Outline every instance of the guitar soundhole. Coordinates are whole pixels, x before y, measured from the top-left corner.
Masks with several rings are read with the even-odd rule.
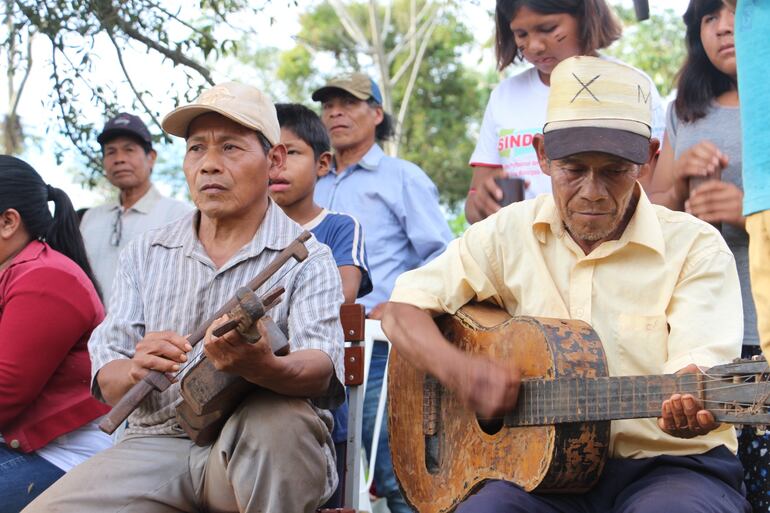
[[[501,417],[497,418],[482,418],[477,415],[476,418],[480,428],[485,433],[489,435],[494,435],[498,433],[502,428],[505,420]]]

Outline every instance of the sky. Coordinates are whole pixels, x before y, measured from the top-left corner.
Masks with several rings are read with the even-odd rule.
[[[65,190],[71,197],[76,208],[91,206],[102,201],[102,193],[96,193],[74,182],[72,173],[67,170],[79,165],[73,151],[69,152],[62,164],[58,166],[54,158],[54,141],[67,144],[58,134],[58,128],[49,98],[50,54],[50,44],[42,38],[37,38],[34,43],[33,52],[35,64],[19,106],[19,113],[28,132],[37,138],[37,143],[31,145],[22,157],[37,169],[48,183]],[[298,9],[287,9],[282,2],[274,2],[267,7],[265,14],[250,22],[255,33],[280,49],[288,49],[294,45],[293,37],[299,30]],[[138,87],[158,91],[158,81],[174,80],[173,74],[158,59],[154,60],[142,52],[129,48],[124,50],[124,59],[129,70],[143,70],[134,74]],[[90,54],[101,77],[113,77],[118,101],[130,107],[131,92],[122,82],[123,76],[115,57],[115,51],[108,42],[99,40]],[[479,0],[467,3],[465,19],[481,42],[488,39],[494,29],[494,24],[489,13],[494,11],[495,0]],[[651,11],[656,12],[670,7],[680,14],[686,9],[688,0],[650,0]],[[214,77],[216,82],[231,79],[232,64],[215,68]],[[153,98],[160,112],[166,112],[174,107],[168,98],[160,94]],[[479,49],[480,55],[470,56],[473,62],[483,61],[494,62],[493,49]],[[101,113],[95,106],[86,116],[92,117],[98,126],[101,122]],[[633,6],[633,0],[611,0],[612,3]],[[168,195],[172,188],[159,182],[160,190]],[[7,98],[4,82],[0,88],[0,97]],[[239,69],[239,78],[247,79],[243,71]]]

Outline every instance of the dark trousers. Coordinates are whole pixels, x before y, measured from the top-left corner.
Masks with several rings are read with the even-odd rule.
[[[692,456],[664,456],[642,459],[609,459],[597,485],[588,493],[577,495],[527,493],[511,483],[503,481],[490,481],[457,508],[457,513],[670,513],[751,513],[742,480],[743,472],[740,461],[724,445],[703,454]]]

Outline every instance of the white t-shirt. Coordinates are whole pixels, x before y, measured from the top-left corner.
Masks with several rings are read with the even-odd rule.
[[[112,438],[101,431],[98,427],[99,418],[75,430],[60,436],[34,452],[66,473],[95,454],[112,446],[113,442]],[[0,433],[0,443],[5,443],[4,437]]]
[[[532,142],[534,135],[542,132],[545,121],[549,89],[540,79],[536,68],[532,67],[501,82],[492,92],[483,119],[477,144],[470,160],[470,165],[485,167],[501,167],[510,176],[523,178],[529,183],[525,193],[525,199],[533,198],[540,194],[552,192],[550,178],[541,172]],[[652,135],[662,141],[665,124],[665,108],[655,86],[650,79],[652,95]],[[601,57],[615,62],[613,58]]]

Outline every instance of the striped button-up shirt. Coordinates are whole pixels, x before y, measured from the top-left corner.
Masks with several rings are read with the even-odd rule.
[[[162,228],[148,232],[131,242],[121,254],[115,281],[113,308],[103,323],[94,331],[89,343],[92,365],[92,391],[97,398],[103,399],[95,376],[103,366],[113,360],[132,358],[137,342],[150,332],[170,330],[182,335],[189,334],[209,318],[244,285],[263,269],[302,232],[271,200],[264,219],[252,240],[217,269],[197,237],[198,213],[190,214]],[[312,238],[306,244],[310,256],[300,264],[291,259],[256,292],[261,295],[280,285],[286,289],[282,300],[269,314],[289,338],[291,350],[316,349],[325,352],[333,363],[336,377],[332,378],[328,390],[320,390],[313,403],[318,413],[331,429],[331,415],[324,408],[339,405],[344,397],[343,336],[339,318],[339,308],[343,300],[339,274],[329,248]],[[127,433],[155,435],[179,435],[184,434],[175,419],[175,407],[181,399],[178,381],[162,393],[153,392],[130,417]],[[202,350],[202,343],[197,345],[189,356],[191,362]]]

